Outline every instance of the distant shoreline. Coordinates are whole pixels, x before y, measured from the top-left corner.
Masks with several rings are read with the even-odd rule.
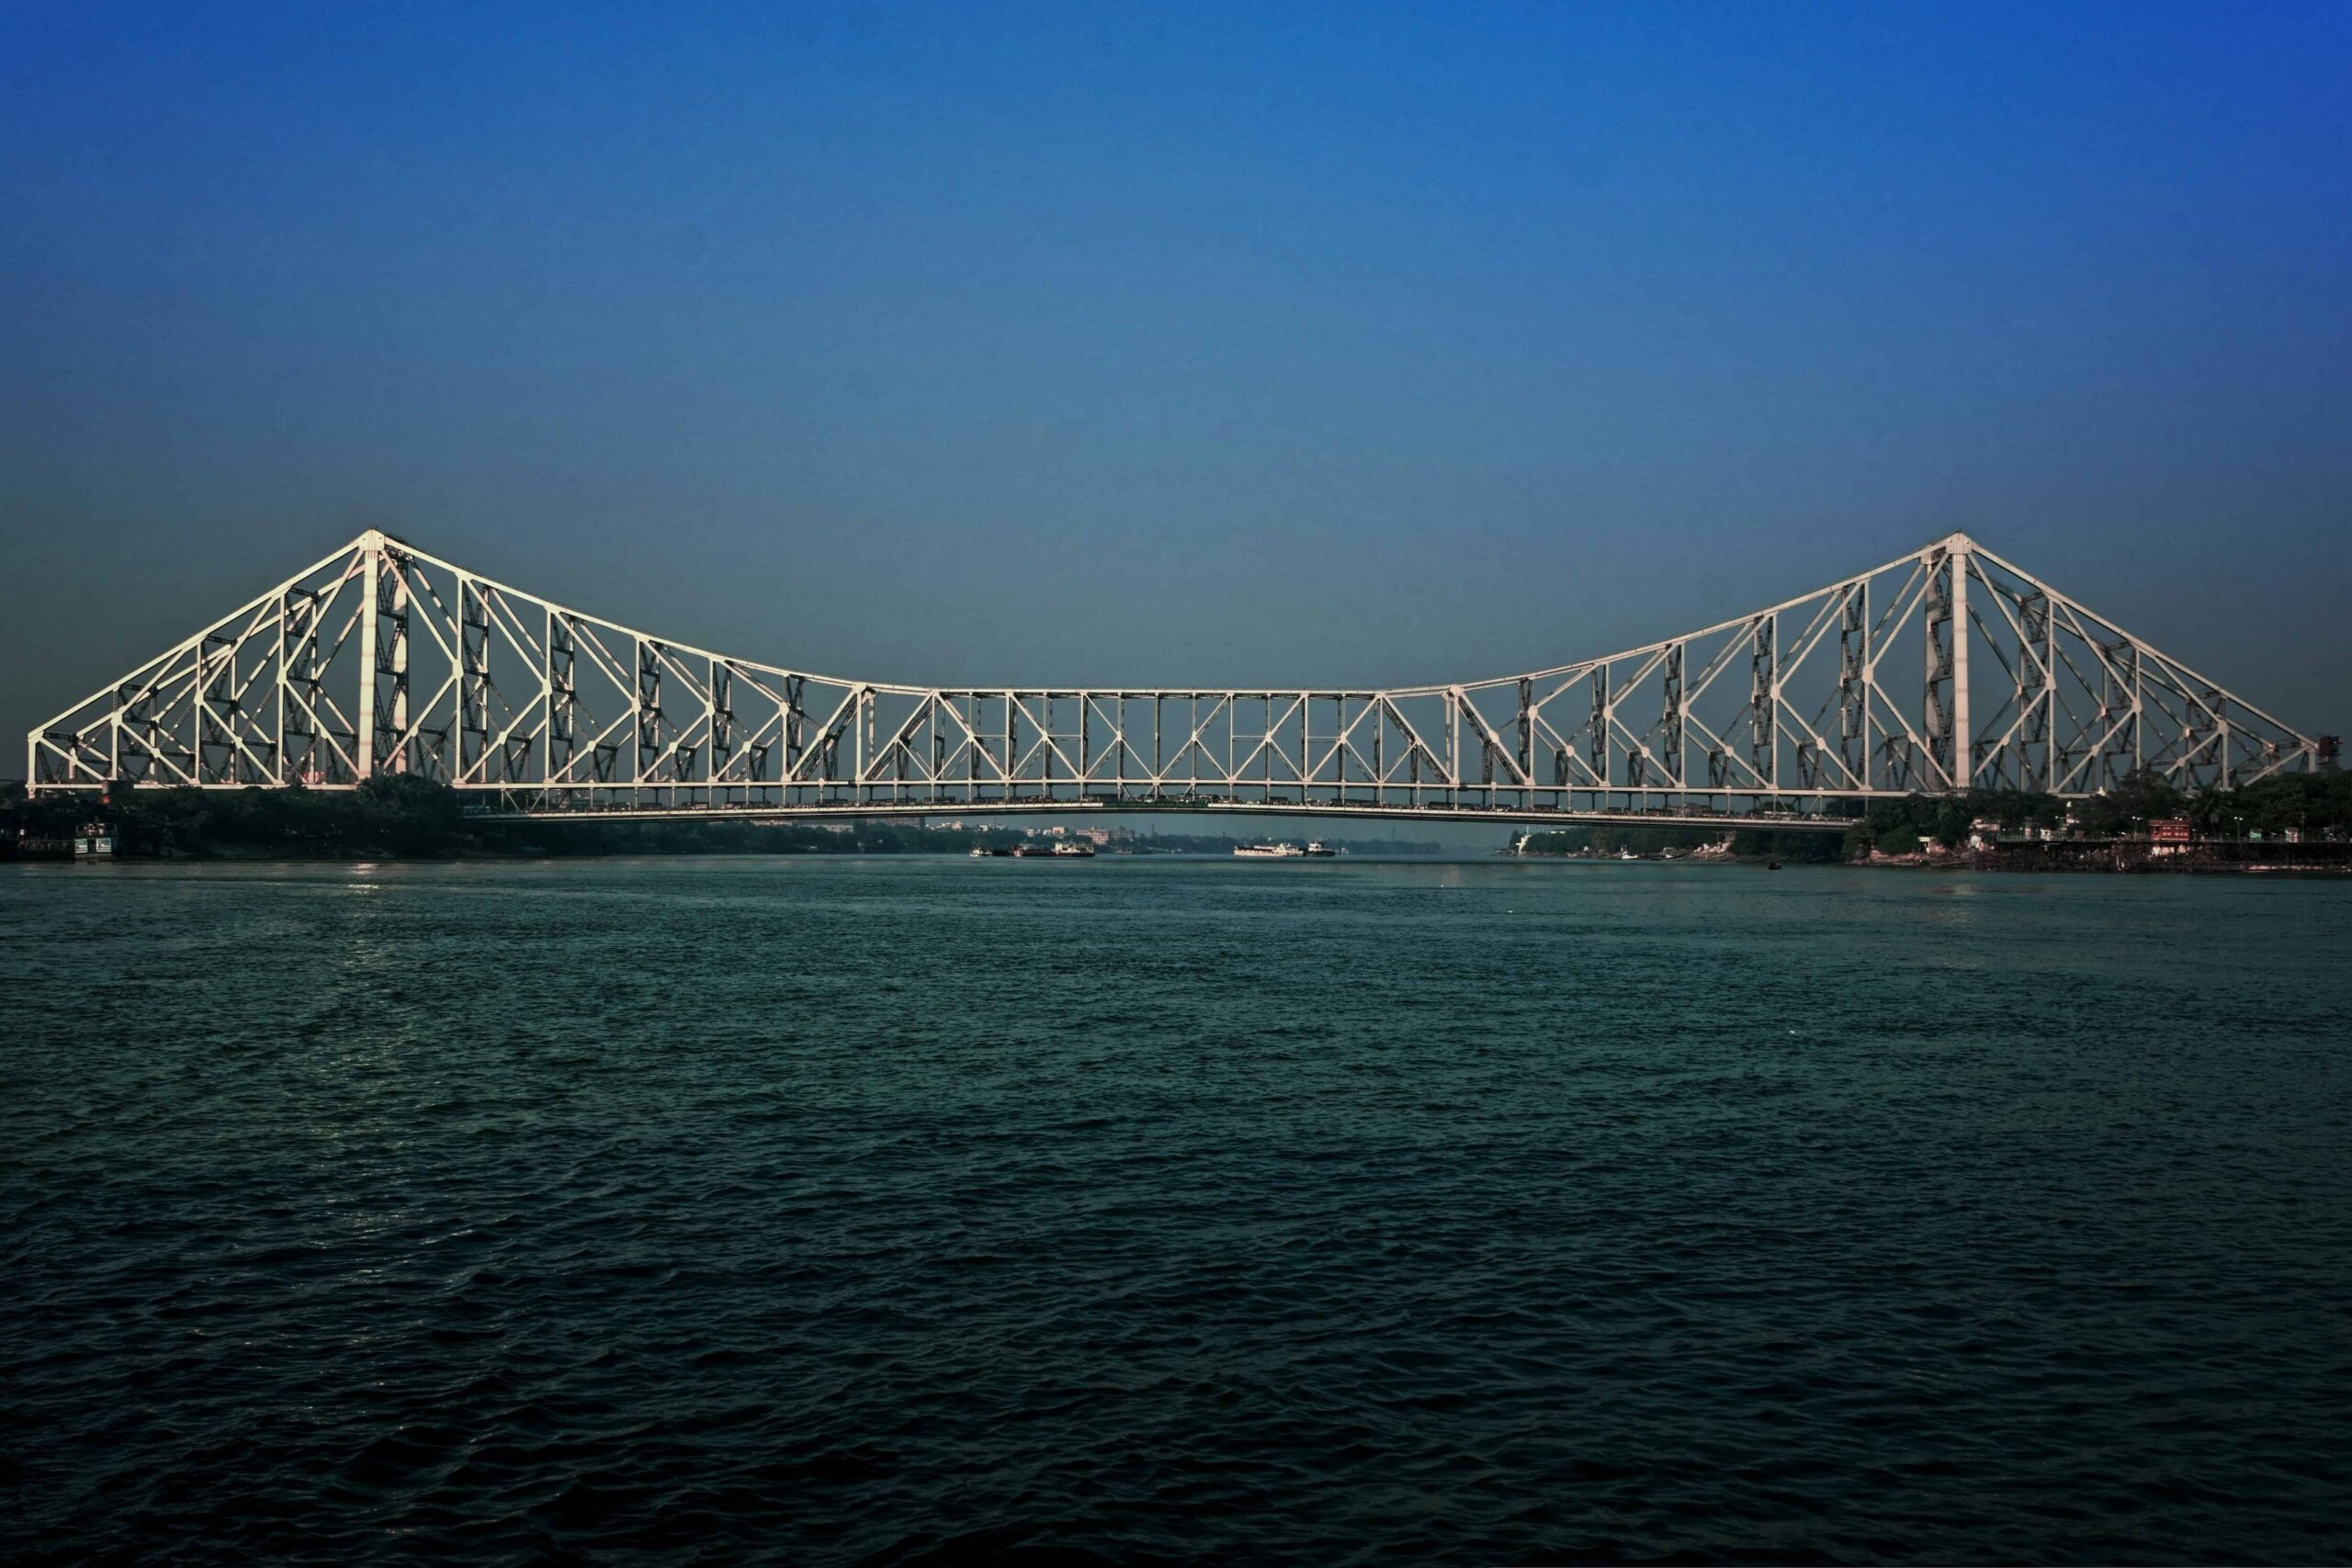
[[[497,861],[624,857],[752,855],[945,856],[1082,841],[1101,858],[1228,858],[1238,845],[1299,835],[1295,824],[1232,822],[1257,831],[1175,832],[1085,821],[1050,825],[941,811],[939,818],[629,819],[619,814],[488,823],[469,814],[462,793],[413,773],[371,778],[355,791],[127,789],[111,797],[24,794],[21,785],[0,789],[0,861],[99,858],[341,863],[367,861]],[[1350,858],[1477,861],[1494,858],[1660,864],[1850,865],[1870,869],[2099,872],[2134,874],[2335,875],[2352,873],[2352,777],[2333,771],[2187,797],[2157,779],[2137,774],[2115,793],[2080,799],[1993,794],[1873,800],[1838,832],[1784,828],[1668,826],[1637,818],[1514,832],[1501,855],[1398,837],[1326,839]]]

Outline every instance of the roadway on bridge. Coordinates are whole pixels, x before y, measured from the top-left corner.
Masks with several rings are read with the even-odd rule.
[[[729,804],[650,807],[548,807],[469,812],[473,822],[792,821],[989,816],[1247,816],[1396,822],[1537,825],[1559,828],[1622,826],[1844,833],[1855,819],[1805,816],[1754,816],[1666,811],[1571,811],[1473,806],[1382,807],[1313,803],[1034,800],[988,802],[839,803],[821,805]]]

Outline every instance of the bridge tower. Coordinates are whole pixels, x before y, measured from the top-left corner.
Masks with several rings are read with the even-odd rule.
[[[1924,708],[1930,764],[1939,773],[1942,786],[1955,790],[1967,790],[1973,776],[1973,737],[1970,717],[1968,588],[1973,543],[1963,534],[1955,533],[1930,547],[1928,564],[1927,611],[1924,620],[1926,663]]]

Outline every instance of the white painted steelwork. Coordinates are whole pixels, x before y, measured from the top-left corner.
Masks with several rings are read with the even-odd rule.
[[[1166,809],[1561,820],[1644,815],[1659,821],[1789,823],[1847,800],[1976,787],[2086,796],[2143,768],[2184,786],[2231,786],[2320,764],[2335,742],[2295,730],[1958,533],[1873,570],[1702,630],[1580,662],[1487,681],[1387,689],[1243,690],[926,687],[833,678],[727,656],[644,633],[515,590],[373,530],[28,733],[29,787],[350,788],[374,774],[421,773],[477,795],[491,816],[571,814],[783,816]]]

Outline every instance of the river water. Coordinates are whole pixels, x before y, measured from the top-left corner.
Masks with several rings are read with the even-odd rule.
[[[0,866],[1,1558],[627,1561],[1474,1563],[1609,1559],[2019,1561],[2344,1560],[2352,1542],[2352,886],[2317,883],[1562,863],[790,858],[370,865]]]

